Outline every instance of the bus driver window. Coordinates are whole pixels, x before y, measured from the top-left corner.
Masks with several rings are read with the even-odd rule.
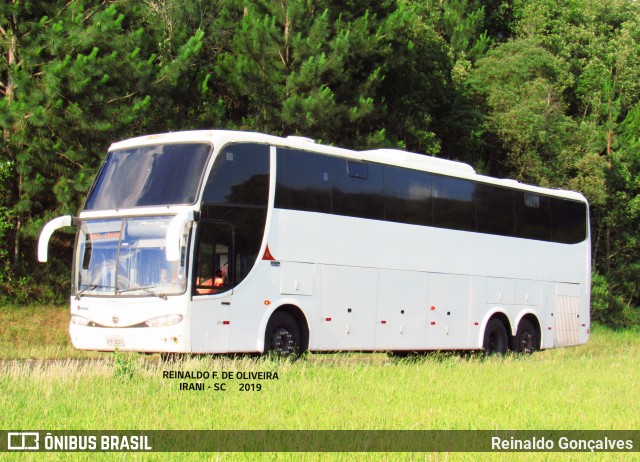
[[[197,261],[197,267],[195,285],[195,295],[204,295],[220,293],[226,291],[230,288],[229,262],[231,243],[231,233],[228,225],[220,223],[209,223],[205,222],[200,224],[199,243]]]

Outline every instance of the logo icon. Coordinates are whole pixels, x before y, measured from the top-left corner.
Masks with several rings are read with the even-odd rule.
[[[38,432],[8,432],[8,439],[7,448],[9,451],[16,450],[39,450],[39,436],[40,436]]]

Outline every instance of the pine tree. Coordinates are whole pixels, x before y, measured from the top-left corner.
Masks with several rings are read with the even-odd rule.
[[[117,2],[85,5],[81,2],[6,2],[1,13],[2,55],[2,83],[3,97],[0,101],[0,123],[3,133],[0,161],[11,169],[11,174],[5,183],[13,217],[13,240],[9,243],[15,267],[20,261],[22,236],[33,238],[39,233],[42,220],[51,216],[76,212],[109,143],[127,133],[136,133],[144,126],[150,101],[150,84],[154,79],[154,57],[144,53],[146,39],[143,28],[133,28],[121,8],[134,17],[137,7]]]
[[[414,50],[429,50],[425,43],[415,44],[420,38],[437,44],[440,39],[433,34],[421,34],[420,16],[403,2],[374,2],[358,1],[346,2],[287,0],[232,2],[227,12],[228,22],[237,24],[227,48],[219,55],[216,67],[217,80],[224,81],[230,119],[237,127],[279,134],[302,134],[327,142],[356,147],[403,144],[404,135],[413,133],[412,146],[432,151],[434,140],[428,129],[429,118],[424,108],[430,109],[429,101],[414,100],[408,104],[406,88],[392,89],[396,82],[392,81],[406,71],[416,78],[425,67],[415,65],[419,59]],[[402,127],[412,109],[418,114],[410,121],[413,127]],[[441,44],[430,54],[443,53]],[[440,85],[440,75],[432,79]]]

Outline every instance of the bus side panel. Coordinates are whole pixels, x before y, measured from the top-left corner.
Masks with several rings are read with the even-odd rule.
[[[379,270],[378,299],[378,310],[376,322],[376,339],[375,348],[380,351],[389,350],[419,350],[424,349],[427,341],[427,329],[429,273],[391,270]]]
[[[432,273],[429,278],[429,295],[427,327],[427,349],[457,349],[468,348],[469,342],[469,323],[471,296],[471,287],[472,277],[463,275]]]
[[[194,296],[191,305],[191,351],[194,353],[225,353],[229,351],[229,342],[231,311],[231,295],[229,294],[222,298],[219,296]]]
[[[543,285],[541,305],[541,312],[542,312],[540,320],[541,326],[541,349],[550,349],[556,347],[555,343],[555,303],[556,283],[550,282],[545,282]]]
[[[310,296],[314,295],[315,265],[311,263],[281,262],[280,265],[281,276],[280,281],[280,295],[293,295]]]
[[[378,279],[378,270],[370,268],[351,267],[328,265],[322,265],[322,312],[318,344],[320,349],[333,350],[373,350],[375,345],[376,302]]]

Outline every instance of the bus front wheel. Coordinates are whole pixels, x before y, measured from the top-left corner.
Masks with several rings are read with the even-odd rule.
[[[300,329],[294,318],[287,313],[282,311],[274,313],[267,325],[265,339],[265,354],[272,353],[279,357],[288,358],[296,358],[302,353],[302,338]]]
[[[494,318],[489,321],[486,327],[484,335],[483,346],[486,354],[491,355],[502,355],[506,354],[508,346],[508,340],[509,340],[506,328],[501,320]]]

